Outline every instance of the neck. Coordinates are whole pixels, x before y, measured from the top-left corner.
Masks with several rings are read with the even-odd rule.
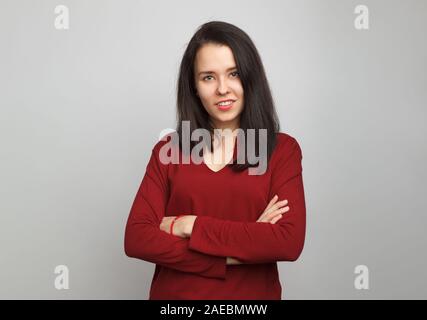
[[[239,119],[235,120],[234,120],[226,122],[221,122],[219,123],[215,121],[211,121],[212,126],[214,129],[218,129],[223,130],[228,129],[232,131],[233,132],[240,127],[240,123]]]

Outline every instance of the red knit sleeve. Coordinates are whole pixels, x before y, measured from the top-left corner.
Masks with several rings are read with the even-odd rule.
[[[201,276],[224,279],[226,272],[226,258],[222,257],[214,256],[190,250],[188,245],[189,243],[189,238],[181,238],[160,230],[160,224],[165,212],[169,191],[167,172],[168,165],[162,164],[159,158],[159,152],[162,140],[153,148],[151,156],[146,168],[146,172],[139,188],[130,211],[125,230],[124,248],[127,256],[144,260],[181,271],[199,274]]]
[[[190,249],[208,254],[227,257],[234,257],[245,263],[258,263],[278,261],[293,261],[297,260],[303,249],[305,239],[306,213],[304,191],[302,176],[302,153],[299,145],[295,139],[291,137],[286,142],[279,146],[277,152],[271,180],[269,200],[277,193],[279,201],[288,199],[290,210],[282,215],[284,216],[274,224],[258,222],[246,222],[223,220],[208,216],[199,216],[195,221],[189,243]]]

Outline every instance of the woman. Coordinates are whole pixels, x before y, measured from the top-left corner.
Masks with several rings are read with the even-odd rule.
[[[154,146],[145,174],[132,206],[125,231],[125,251],[128,256],[155,263],[156,267],[151,286],[149,299],[261,299],[280,300],[282,291],[276,261],[295,261],[300,255],[304,246],[306,217],[302,172],[302,154],[298,142],[288,134],[279,132],[279,123],[262,63],[256,48],[246,33],[230,23],[212,21],[201,26],[189,42],[181,62],[177,94],[178,123],[176,132],[180,144],[173,143],[171,149],[184,158],[184,144],[183,123],[189,123],[190,133],[200,129],[207,130],[213,143],[203,144],[202,160],[199,164],[193,159],[184,163],[165,163],[162,149],[170,142],[168,134]],[[249,174],[249,170],[255,166],[247,154],[238,163],[236,155],[242,144],[236,132],[241,131],[249,144],[249,129],[256,130],[254,145],[258,155],[263,148],[268,165],[263,174]],[[222,156],[219,162],[212,159],[220,151]],[[215,134],[222,128],[227,134]],[[263,142],[259,133],[263,130],[265,134]],[[190,141],[190,147],[195,148],[195,141]]]

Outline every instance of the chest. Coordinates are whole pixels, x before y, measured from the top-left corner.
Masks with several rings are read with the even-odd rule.
[[[226,219],[237,220],[255,220],[262,212],[268,203],[268,195],[270,190],[271,176],[268,171],[262,175],[248,175],[248,171],[238,172],[234,172],[230,167],[223,164],[214,164],[210,169],[206,163],[202,162],[201,164],[179,164],[175,166],[169,178],[170,195],[168,203],[168,212],[172,215],[185,213],[199,215],[208,215]]]
[[[221,170],[232,160],[233,154],[233,150],[228,150],[220,154],[219,152],[215,153],[205,152],[204,157],[203,155],[203,160],[206,167],[215,173],[220,171]]]

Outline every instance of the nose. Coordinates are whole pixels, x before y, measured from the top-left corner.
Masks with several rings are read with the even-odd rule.
[[[219,95],[224,95],[228,93],[229,93],[229,89],[227,84],[225,80],[224,79],[220,79],[218,85],[217,91]]]

